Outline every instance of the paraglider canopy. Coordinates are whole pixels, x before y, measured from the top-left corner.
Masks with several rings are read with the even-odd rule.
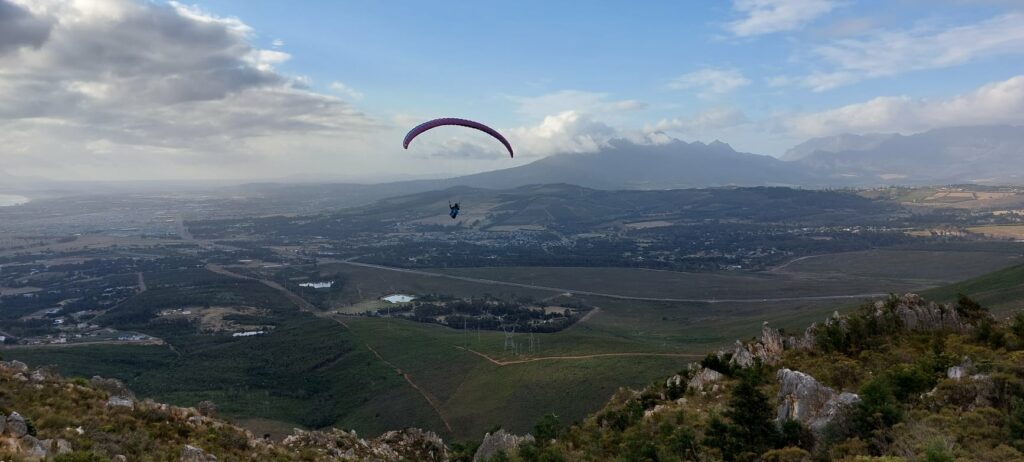
[[[441,126],[449,125],[460,126],[471,128],[484,132],[495,138],[505,146],[509,153],[510,157],[514,157],[512,146],[507,139],[495,130],[481,123],[470,120],[457,118],[440,118],[425,122],[415,127],[408,132],[403,142],[403,146],[406,150],[414,138],[420,134],[431,129]]]

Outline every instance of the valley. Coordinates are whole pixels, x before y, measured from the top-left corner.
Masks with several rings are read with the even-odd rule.
[[[480,429],[499,425],[517,432],[527,431],[544,412],[556,412],[567,422],[584,418],[620,387],[640,387],[738,339],[753,336],[765,321],[784,331],[797,331],[841,307],[853,308],[869,297],[941,287],[1024,264],[1018,244],[997,239],[912,236],[913,231],[944,223],[985,226],[1007,217],[954,209],[915,215],[886,200],[768,188],[608,193],[555,185],[503,192],[472,191],[489,207],[452,226],[427,222],[439,193],[392,199],[369,207],[310,215],[190,220],[163,237],[93,233],[74,236],[25,237],[4,250],[0,328],[7,336],[4,357],[36,364],[54,364],[70,377],[100,375],[122,379],[137,393],[185,406],[212,400],[224,415],[259,431],[282,435],[294,427],[340,426],[370,435],[408,425],[434,430],[455,440],[477,438]],[[654,258],[656,247],[693,248],[685,261]],[[546,329],[546,323],[548,306],[572,312],[557,329]],[[1002,295],[988,295],[983,283],[967,283],[965,290],[997,303]],[[402,293],[424,301],[389,303],[382,298]],[[506,228],[520,222],[535,222],[534,229]]]

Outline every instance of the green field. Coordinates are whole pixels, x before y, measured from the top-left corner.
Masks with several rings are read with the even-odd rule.
[[[449,274],[586,291],[658,298],[717,298],[716,303],[634,300],[588,295],[574,295],[599,310],[580,323],[555,334],[516,334],[517,354],[507,349],[502,332],[453,329],[396,319],[302,313],[287,298],[254,281],[234,281],[196,271],[159,275],[154,288],[123,305],[123,314],[151,313],[154,306],[173,306],[202,295],[269,308],[276,328],[267,335],[246,338],[192,333],[180,328],[152,327],[173,347],[108,345],[5,350],[2,355],[36,364],[58,364],[65,374],[75,376],[102,375],[124,379],[138,394],[189,406],[207,398],[217,403],[221,414],[244,423],[257,431],[283,432],[290,426],[355,428],[364,436],[409,425],[435,429],[450,439],[478,438],[495,424],[520,432],[527,431],[542,413],[554,412],[568,423],[598,409],[619,386],[637,387],[681,369],[696,357],[759,333],[762,320],[793,333],[837,310],[855,306],[861,299],[764,301],[756,299],[911,290],[976,276],[1019,262],[1016,256],[1002,248],[982,249],[969,246],[955,251],[938,252],[934,249],[858,252],[803,259],[774,272],[673,273],[617,268],[487,268],[442,270]],[[528,295],[542,300],[560,292],[337,264],[320,266],[321,274],[345,280],[335,308],[364,303],[390,293],[443,293],[459,297]],[[948,300],[961,290],[1002,311],[1021,307],[1024,294],[1024,266],[1017,266],[928,293]],[[720,299],[755,299],[751,302],[724,302]],[[512,364],[495,364],[479,354]]]
[[[954,301],[958,294],[965,294],[993,310],[997,314],[1007,314],[1015,311],[1024,310],[1024,266],[1015,266],[972,279],[927,291],[924,295],[937,300]]]

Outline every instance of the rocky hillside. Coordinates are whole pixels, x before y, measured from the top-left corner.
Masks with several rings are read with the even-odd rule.
[[[396,460],[443,461],[451,459],[450,451],[436,434],[415,429],[388,432],[371,440],[361,439],[356,434],[335,429],[311,432],[298,430],[280,442],[270,441],[213,417],[213,407],[185,408],[138,399],[117,380],[100,378],[65,380],[47,368],[30,369],[26,364],[16,361],[0,362],[0,449],[0,461],[29,461],[52,460],[61,462],[154,461],[208,462],[217,461],[323,461],[346,460],[391,461]]]
[[[642,390],[620,390],[605,409],[569,428],[538,424],[536,441],[516,441],[501,458],[512,460],[544,460],[855,461],[1024,461],[1024,312],[1004,322],[993,319],[984,308],[963,296],[956,305],[939,305],[908,294],[868,304],[849,316],[836,315],[793,336],[764,325],[761,337],[705,357],[701,363]]]
[[[65,380],[47,368],[32,369],[18,361],[0,362],[0,460],[113,461],[357,460],[380,461],[592,460],[659,461],[1024,461],[1024,312],[1006,320],[995,320],[983,307],[963,296],[955,305],[936,304],[911,294],[865,305],[850,315],[836,315],[799,333],[786,333],[765,325],[760,336],[710,355],[686,369],[639,390],[620,389],[606,407],[582,422],[563,427],[556,415],[544,416],[530,435],[515,435],[496,428],[476,442],[446,445],[436,434],[416,429],[392,431],[370,440],[342,430],[298,431],[276,443],[218,419],[211,404],[186,409],[138,399],[116,379]]]

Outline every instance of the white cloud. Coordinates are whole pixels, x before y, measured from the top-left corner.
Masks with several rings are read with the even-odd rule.
[[[862,38],[841,39],[812,49],[810,53],[833,69],[813,74],[805,78],[804,85],[819,92],[866,79],[896,75],[912,71],[950,67],[993,56],[1024,53],[1024,13],[1009,13],[972,24],[940,29],[929,27],[918,27],[907,30],[881,31]]]
[[[520,113],[531,118],[539,118],[568,111],[590,114],[604,114],[626,112],[640,110],[647,107],[647,103],[636,100],[611,100],[607,93],[591,92],[575,90],[564,90],[537,96],[525,97],[509,97],[512,101],[518,104]]]
[[[740,71],[733,69],[721,69],[707,68],[679,76],[668,84],[669,89],[680,90],[698,90],[698,95],[704,97],[727,93],[748,85],[752,83]]]
[[[271,45],[275,48],[280,48],[284,46],[285,44],[286,43],[282,40],[280,39],[276,39],[272,41]]]
[[[717,108],[702,112],[693,116],[668,119],[663,119],[656,123],[645,127],[645,132],[674,131],[689,134],[698,134],[705,131],[722,129],[744,124],[750,121],[742,111],[732,108]]]
[[[509,135],[523,151],[538,156],[542,156],[563,152],[576,153],[597,151],[611,139],[617,137],[617,131],[609,125],[593,120],[590,116],[574,111],[567,111],[546,117],[540,124],[534,126],[515,128],[508,131]]]
[[[339,81],[335,81],[330,84],[329,88],[333,91],[337,93],[348,97],[353,100],[361,100],[364,98],[364,94],[343,83]]]
[[[297,157],[364,153],[373,142],[365,133],[382,129],[381,125],[338,97],[307,91],[307,79],[284,75],[275,68],[291,56],[280,51],[260,49],[252,45],[253,30],[239,19],[214,16],[192,6],[123,0],[62,1],[58,0],[0,0],[0,51],[4,61],[0,77],[0,163],[8,171],[75,178],[121,178],[253,176],[276,174],[280,165],[294,165]]]
[[[789,118],[784,123],[787,130],[796,136],[815,137],[846,133],[891,132],[910,133],[947,126],[991,124],[1024,124],[1024,74],[1010,79],[985,85],[970,93],[940,100],[916,99],[905,96],[880,97],[864,102],[815,113],[801,115]]]
[[[742,19],[729,23],[726,28],[737,37],[746,37],[795,30],[800,28],[817,18],[828,13],[839,6],[839,2],[834,0],[733,0],[733,9],[745,15]]]

